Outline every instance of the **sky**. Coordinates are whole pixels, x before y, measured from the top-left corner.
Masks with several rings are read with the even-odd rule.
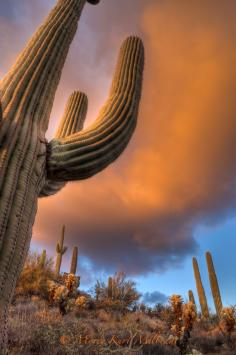
[[[165,302],[168,296],[174,293],[181,294],[185,299],[190,288],[196,293],[191,262],[193,256],[197,257],[210,306],[213,308],[204,255],[207,250],[211,251],[216,268],[224,305],[236,304],[236,273],[234,253],[236,246],[236,168],[235,164],[236,148],[236,106],[235,102],[236,82],[236,51],[235,47],[236,29],[235,15],[236,1],[206,0],[102,0],[98,6],[86,5],[65,65],[52,112],[47,138],[51,139],[59,123],[68,97],[76,89],[87,93],[89,104],[86,126],[93,122],[107,95],[120,45],[129,34],[139,35],[145,44],[145,65],[143,91],[137,129],[127,149],[117,161],[97,176],[84,181],[70,183],[55,196],[39,200],[38,211],[34,227],[31,248],[39,250],[46,248],[51,256],[55,256],[55,244],[60,236],[62,225],[66,225],[66,245],[70,248],[64,257],[63,269],[68,270],[73,245],[79,246],[79,271],[83,288],[88,289],[99,279],[103,279],[118,270],[124,271],[137,282],[137,287],[147,302]],[[56,0],[0,0],[0,79],[6,73],[35,30],[55,4]]]

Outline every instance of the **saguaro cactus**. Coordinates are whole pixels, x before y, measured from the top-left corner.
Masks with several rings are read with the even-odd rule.
[[[43,250],[43,251],[40,257],[40,267],[43,268],[44,268],[46,260],[46,250]]]
[[[108,298],[112,299],[113,295],[113,279],[114,278],[110,277],[108,279],[108,288],[107,292]]]
[[[71,263],[70,273],[75,275],[77,270],[78,253],[78,247],[74,247],[72,256]]]
[[[206,258],[208,270],[210,284],[211,286],[212,295],[214,300],[215,308],[218,316],[220,316],[222,309],[222,303],[221,296],[220,292],[217,278],[213,262],[212,257],[210,252],[206,252]]]
[[[88,128],[65,137],[66,130],[50,142],[46,141],[45,137],[54,98],[66,57],[77,28],[77,24],[86,0],[58,0],[57,4],[45,21],[32,38],[17,60],[15,64],[0,84],[0,230],[0,342],[2,350],[6,341],[6,321],[8,309],[14,290],[17,278],[22,268],[30,243],[37,206],[38,197],[56,192],[66,181],[85,179],[103,170],[119,156],[127,145],[135,129],[141,92],[142,76],[144,60],[144,51],[141,39],[134,37],[129,37],[122,46],[109,97],[95,122]],[[71,117],[75,131],[77,126],[68,110],[67,123]],[[89,0],[90,3],[97,3],[97,0]]]
[[[196,304],[195,301],[194,295],[192,290],[190,290],[188,291],[189,301],[192,302],[194,304]]]
[[[204,288],[202,282],[200,273],[197,261],[198,260],[194,257],[192,260],[196,284],[197,291],[198,293],[199,301],[203,317],[208,318],[209,316],[209,311],[206,297]]]
[[[189,301],[193,303],[195,307],[196,311],[197,309],[194,295],[192,290],[189,290],[188,293]]]
[[[56,248],[57,256],[56,260],[55,273],[57,277],[60,275],[60,271],[62,259],[62,257],[67,250],[67,248],[68,247],[64,246],[65,226],[62,227],[62,232],[60,241],[57,244]]]

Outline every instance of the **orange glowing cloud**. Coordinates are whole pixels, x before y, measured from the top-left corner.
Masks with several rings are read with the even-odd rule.
[[[104,172],[93,178],[83,182],[68,184],[66,188],[55,197],[40,200],[33,241],[52,246],[56,243],[62,223],[67,225],[67,244],[78,244],[82,254],[88,257],[97,269],[112,268],[124,268],[132,274],[165,268],[182,262],[184,256],[197,247],[193,237],[196,224],[217,221],[236,207],[235,181],[236,177],[235,159],[236,147],[236,106],[234,97],[236,90],[235,48],[236,24],[234,16],[236,8],[235,0],[224,2],[220,0],[142,1],[109,0],[102,2],[96,9],[87,7],[80,31],[71,50],[56,100],[49,132],[51,137],[68,95],[75,89],[88,91],[90,106],[88,118],[90,123],[105,98],[119,43],[132,32],[143,36],[146,52],[146,61],[144,87],[137,131],[131,144],[120,159]]]

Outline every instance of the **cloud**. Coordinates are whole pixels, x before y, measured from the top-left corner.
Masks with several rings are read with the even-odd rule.
[[[155,291],[151,292],[147,292],[142,295],[143,302],[145,303],[156,304],[160,303],[163,304],[167,302],[168,298],[166,295],[158,291]]]
[[[236,25],[234,15],[236,8],[235,1],[208,0],[141,1],[105,0],[97,7],[86,6],[79,31],[72,46],[65,68],[54,106],[51,123],[47,135],[51,138],[70,92],[78,88],[88,93],[89,103],[88,123],[93,120],[107,93],[119,44],[129,33],[137,33],[143,38],[146,51],[145,77],[138,126],[133,140],[121,158],[104,172],[89,180],[70,184],[55,197],[40,200],[33,241],[52,247],[59,236],[61,225],[65,222],[67,230],[66,240],[69,246],[78,245],[82,255],[89,259],[94,270],[110,270],[125,269],[126,273],[139,274],[180,266],[186,255],[195,253],[197,247],[194,237],[194,229],[200,224],[216,223],[235,212],[236,196],[235,182],[236,178],[235,160],[236,146],[236,108],[234,94],[236,89],[235,48]],[[43,18],[51,4],[45,1],[25,2],[32,9],[38,5]],[[12,44],[18,34],[13,27],[19,25],[9,14],[4,21],[10,23]],[[16,54],[6,43],[5,53],[0,60],[0,64],[5,63]],[[28,34],[25,27],[24,32],[20,32],[19,37]]]

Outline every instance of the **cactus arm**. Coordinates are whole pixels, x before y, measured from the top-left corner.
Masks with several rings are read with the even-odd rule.
[[[49,157],[47,163],[47,174],[50,179],[58,181],[65,181],[85,179],[97,173],[102,170],[116,159],[120,155],[127,145],[135,128],[141,92],[143,67],[144,63],[144,51],[142,41],[136,37],[129,37],[122,46],[110,93],[110,97],[100,113],[99,117],[91,127],[83,131],[64,138],[55,139],[50,143]]]
[[[78,132],[82,130],[86,116],[88,107],[88,101],[87,97],[84,93],[80,92],[75,92],[69,97],[64,114],[62,118],[58,129],[56,133],[55,138],[63,138],[67,136]],[[66,185],[65,182],[58,181],[47,179],[44,186],[40,192],[39,197],[47,197],[55,194],[58,192]]]
[[[60,139],[78,132],[83,129],[84,123],[86,117],[88,106],[88,100],[87,96],[83,93],[78,91],[74,91],[71,95],[68,100],[65,111],[57,131],[54,137]]]
[[[78,256],[78,247],[74,247],[71,261],[70,273],[75,275],[77,270]]]
[[[68,248],[65,246],[66,247],[63,247],[62,251],[61,249],[61,254],[64,255]]]

